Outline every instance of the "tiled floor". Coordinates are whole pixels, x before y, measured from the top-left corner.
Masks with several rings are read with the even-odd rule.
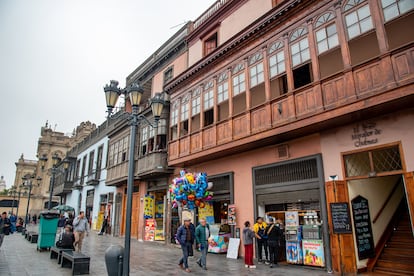
[[[50,251],[38,252],[36,244],[30,244],[20,233],[6,236],[3,244],[0,250],[0,276],[13,275],[13,276],[38,275],[71,275],[70,269],[66,268],[60,268],[56,261],[50,259]],[[147,242],[143,243],[136,240],[131,240],[131,254],[130,275],[190,275],[180,269],[177,264],[181,254],[181,250],[163,245]],[[295,266],[283,265],[272,269],[264,265],[258,265],[256,269],[249,270],[244,267],[243,260],[239,259],[238,260],[226,259],[226,255],[220,255],[208,254],[208,271],[201,270],[195,262],[196,258],[189,260],[191,270],[193,275],[224,275],[228,276],[237,275],[299,275],[297,276],[327,275],[326,271],[318,269],[312,269]],[[123,239],[109,236],[99,236],[93,232],[89,236],[85,238],[83,252],[91,257],[90,275],[107,275],[104,257],[106,249],[112,245],[118,244],[123,246]]]

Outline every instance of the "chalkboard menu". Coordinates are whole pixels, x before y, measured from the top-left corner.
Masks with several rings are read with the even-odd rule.
[[[339,234],[352,233],[351,223],[350,218],[349,207],[347,202],[338,202],[334,203],[330,203],[332,222],[333,227],[333,231],[335,234]]]
[[[361,260],[373,257],[375,255],[375,251],[372,230],[370,215],[369,210],[368,200],[361,196],[358,196],[351,201],[352,206],[354,223],[356,239],[358,250],[358,254],[359,260]]]

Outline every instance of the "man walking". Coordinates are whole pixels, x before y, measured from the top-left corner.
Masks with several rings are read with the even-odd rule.
[[[89,231],[89,227],[88,220],[86,219],[83,211],[79,212],[79,216],[74,219],[73,223],[75,240],[74,244],[73,244],[75,248],[79,253],[82,249],[82,245],[85,234],[88,235]]]
[[[7,213],[5,212],[3,212],[0,219],[0,248],[3,242],[4,236],[9,234],[10,228],[10,221],[7,217]]]
[[[190,248],[194,243],[194,238],[195,232],[194,227],[191,227],[191,220],[189,219],[184,219],[184,224],[179,227],[177,231],[177,240],[178,240],[180,244],[182,249],[183,255],[179,262],[179,266],[187,272],[191,272],[188,266],[188,256],[190,249]]]
[[[208,239],[210,236],[210,229],[208,224],[207,224],[205,219],[203,218],[204,219],[200,219],[200,223],[197,227],[195,233],[197,247],[199,248],[201,252],[201,256],[199,260],[198,259],[197,264],[205,270],[207,270],[206,263],[206,258],[208,251]]]

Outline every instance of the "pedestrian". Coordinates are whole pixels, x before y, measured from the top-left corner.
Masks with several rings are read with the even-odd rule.
[[[7,218],[7,213],[5,212],[3,212],[0,219],[0,248],[3,242],[4,238],[5,235],[9,235],[10,229],[11,224],[9,218]]]
[[[61,214],[59,219],[58,222],[58,228],[60,228],[60,233],[64,233],[65,229],[66,221],[67,219],[63,216],[65,215]]]
[[[83,240],[85,236],[85,233],[88,237],[89,230],[89,226],[88,221],[85,217],[84,211],[81,211],[77,217],[73,220],[74,238],[75,236],[74,248],[79,252],[81,252]]]
[[[197,247],[201,252],[201,256],[197,263],[202,269],[207,270],[206,263],[206,259],[208,251],[208,240],[210,236],[210,229],[209,225],[203,217],[201,220],[200,218],[200,223],[197,227],[195,231],[196,243]]]
[[[16,231],[16,227],[17,217],[16,215],[12,213],[9,218],[10,220],[11,226],[10,231],[12,234]]]
[[[188,258],[193,258],[194,256],[194,244],[192,244],[190,248],[188,256],[190,257]],[[196,228],[194,224],[191,222],[190,225],[191,228],[195,231]]]
[[[278,257],[281,239],[283,234],[282,230],[280,228],[280,224],[276,222],[275,224],[273,218],[270,218],[269,221],[270,222],[266,229],[266,233],[268,237],[268,243],[270,258],[270,269],[271,267],[272,269],[273,265],[278,265],[277,260],[278,262]]]
[[[180,260],[179,262],[179,266],[187,272],[191,272],[188,266],[188,256],[190,249],[194,243],[195,232],[193,227],[190,226],[192,220],[188,219],[184,219],[184,224],[179,227],[177,231],[177,239],[181,245],[183,256]]]
[[[32,218],[33,224],[35,224],[36,226],[37,222],[37,216],[35,213]]]
[[[101,229],[98,235],[103,235],[105,233],[108,226],[108,217],[104,217],[104,218]]]
[[[71,213],[70,212],[66,221],[65,226],[68,225],[70,225],[72,228],[73,230],[73,219],[74,221],[73,216],[73,214]]]
[[[66,225],[64,228],[64,232],[62,232],[60,236],[58,242],[57,240],[56,245],[59,248],[76,250],[75,249],[74,245],[75,239],[74,235],[72,231],[72,227],[70,225]]]
[[[264,222],[262,217],[258,217],[255,222],[253,231],[254,230],[258,247],[258,262],[261,263],[270,264],[268,257],[268,246],[267,241],[268,237],[265,230],[267,226],[266,222]],[[265,255],[266,260],[263,260],[263,249],[264,247]]]
[[[245,252],[245,267],[248,268],[256,268],[256,267],[253,262],[253,239],[255,238],[255,234],[253,230],[251,230],[249,220],[244,223],[245,228],[243,230],[243,241]]]

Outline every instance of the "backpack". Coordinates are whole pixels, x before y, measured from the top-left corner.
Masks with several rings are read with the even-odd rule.
[[[265,227],[261,228],[259,225],[258,235],[263,239],[268,239],[268,236],[265,230],[267,229]]]

